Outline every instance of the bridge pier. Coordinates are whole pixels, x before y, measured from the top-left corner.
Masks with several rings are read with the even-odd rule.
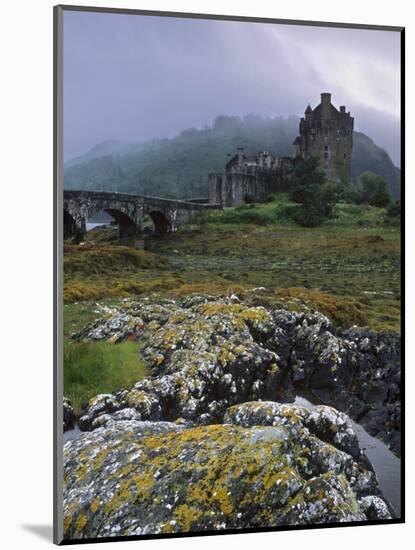
[[[63,224],[63,230],[64,240],[69,240],[69,239],[73,242],[78,244],[83,241],[86,231],[86,221],[84,217],[80,216],[73,217],[68,211],[64,209]]]
[[[142,234],[141,228],[134,225],[124,225],[118,224],[118,239],[119,243],[124,245],[129,246],[136,248],[144,248],[144,242]]]

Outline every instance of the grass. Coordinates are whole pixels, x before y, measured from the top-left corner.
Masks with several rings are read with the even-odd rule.
[[[274,195],[272,201],[259,204],[245,204],[220,210],[203,212],[194,218],[194,224],[198,226],[212,225],[221,226],[232,226],[236,227],[248,224],[261,226],[272,225],[281,225],[293,228],[298,228],[292,218],[293,211],[298,208],[298,204],[289,201],[285,194]],[[323,223],[323,227],[333,226],[338,228],[345,227],[369,227],[391,225],[390,220],[386,215],[386,210],[368,205],[344,204],[340,203],[335,206],[331,217]]]
[[[272,224],[285,223],[289,223],[291,219],[290,211],[299,205],[292,203],[284,203],[272,202],[258,205],[254,204],[243,204],[239,206],[226,209],[222,211],[217,211],[203,212],[196,217],[194,221],[197,225],[212,224],[229,224],[233,225],[242,224],[251,224],[263,226]]]
[[[90,275],[108,273],[127,270],[134,271],[141,269],[145,270],[157,268],[159,269],[168,267],[168,262],[166,258],[162,258],[156,254],[126,246],[118,245],[84,243],[81,245],[65,244],[64,249],[64,272],[65,276],[81,273],[84,275]]]
[[[105,244],[69,245],[65,247],[65,303],[70,304],[84,316],[82,301],[115,299],[125,296],[139,296],[154,292],[175,297],[195,292],[217,293],[232,292],[243,293],[253,287],[265,287],[268,291],[259,298],[271,306],[293,309],[317,309],[328,315],[339,326],[365,325],[375,330],[400,330],[400,230],[386,222],[384,209],[362,205],[337,204],[334,211],[334,217],[318,227],[305,229],[296,225],[286,214],[292,205],[286,198],[279,196],[269,203],[208,212],[195,218],[192,224],[162,238],[146,238],[146,250],[137,250],[112,243]]]
[[[118,344],[112,344],[104,342],[98,342],[78,343],[65,341],[64,350],[64,393],[71,401],[76,415],[79,415],[83,405],[92,397],[100,393],[107,393],[131,387],[138,381],[148,375],[148,370],[140,356],[137,343],[128,341]]]
[[[252,287],[262,286],[267,288],[267,300],[269,304],[292,309],[317,309],[328,315],[339,326],[364,325],[376,330],[400,331],[400,231],[385,223],[385,210],[363,205],[337,204],[334,217],[317,228],[300,228],[290,221],[263,225],[250,223],[221,223],[230,214],[247,210],[234,208],[210,212],[203,221],[192,225],[188,232],[183,231],[168,236],[161,242],[152,244],[152,239],[148,240],[148,247],[166,256],[185,282],[177,285],[176,293],[195,288],[227,288],[239,292]],[[259,211],[270,212],[275,208],[274,202],[256,206]]]
[[[119,297],[134,294],[140,294],[149,288],[144,284],[145,279],[152,281],[154,270],[165,271],[169,268],[169,260],[154,253],[116,244],[89,243],[80,245],[64,244],[64,303],[72,303],[87,300],[96,300],[111,296]],[[149,285],[156,291],[157,284]]]

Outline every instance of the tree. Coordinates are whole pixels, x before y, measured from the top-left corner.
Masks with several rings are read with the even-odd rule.
[[[398,200],[391,203],[389,204],[386,212],[387,216],[392,217],[400,217],[401,215],[401,204],[400,200]]]
[[[383,177],[370,171],[366,171],[359,177],[359,183],[361,188],[360,193],[359,202],[383,208],[387,207],[391,201],[391,197],[387,188],[387,184]]]
[[[332,186],[328,185],[325,178],[325,174],[319,169],[319,159],[316,157],[311,157],[298,163],[294,171],[292,184],[290,192],[290,199],[295,202],[300,203],[302,206],[294,211],[294,218],[297,223],[306,226],[314,226],[320,224],[326,217],[330,216],[335,198],[335,192]]]

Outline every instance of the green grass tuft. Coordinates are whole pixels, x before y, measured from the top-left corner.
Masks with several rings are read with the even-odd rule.
[[[110,393],[125,388],[130,388],[137,382],[149,374],[146,366],[139,353],[138,344],[134,342],[125,342],[118,344],[113,344],[105,342],[97,342],[79,343],[65,341],[64,350],[64,395],[71,400],[76,415],[79,415],[83,405],[92,397],[100,393]]]

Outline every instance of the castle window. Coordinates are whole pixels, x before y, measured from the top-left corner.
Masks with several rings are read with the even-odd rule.
[[[345,161],[347,158],[347,154],[345,151],[343,155],[344,159]]]
[[[326,158],[327,160],[328,156],[328,151],[329,149],[327,145],[325,145],[324,148],[324,158]]]

